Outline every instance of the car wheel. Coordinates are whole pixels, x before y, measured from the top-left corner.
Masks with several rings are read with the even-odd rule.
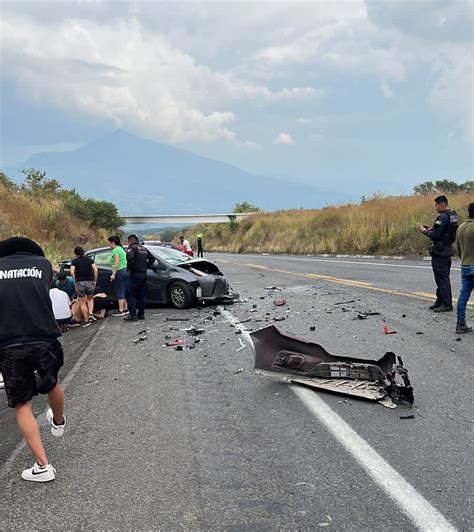
[[[183,309],[191,306],[194,301],[194,297],[192,291],[189,286],[184,283],[180,282],[175,282],[170,286],[169,291],[169,301],[173,307],[179,309]]]

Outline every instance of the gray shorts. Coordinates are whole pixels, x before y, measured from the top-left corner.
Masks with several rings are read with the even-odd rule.
[[[94,294],[94,282],[92,281],[80,281],[76,283],[77,298],[82,298],[86,296],[93,296]]]

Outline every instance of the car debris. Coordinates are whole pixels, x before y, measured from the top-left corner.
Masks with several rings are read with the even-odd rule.
[[[349,300],[347,301],[343,301],[334,303],[335,306],[354,303],[357,301],[353,300]]]
[[[204,329],[200,329],[195,327],[191,327],[190,329],[185,329],[188,335],[197,336],[205,333],[205,331]]]
[[[176,339],[169,341],[164,345],[171,347],[182,346],[185,342],[184,340],[180,339]]]
[[[239,344],[240,342],[241,347],[240,347],[235,351],[238,352],[246,348],[247,347],[245,343],[242,341],[240,337],[238,338],[239,340]]]
[[[275,306],[283,306],[287,304],[285,303],[287,303],[285,299],[281,299],[283,300],[275,300],[274,303]]]
[[[146,330],[142,330],[137,333],[138,337],[135,339],[133,341],[134,344],[137,344],[146,340],[147,340],[147,332]]]
[[[397,331],[393,330],[392,331],[388,325],[385,325],[384,328],[384,334],[397,334]]]
[[[392,408],[396,407],[395,402],[413,404],[414,400],[413,390],[405,367],[400,356],[396,356],[393,352],[387,352],[378,360],[368,360],[345,356],[335,356],[326,351],[321,345],[291,336],[282,332],[274,324],[250,333],[256,358],[254,368],[256,373],[273,377],[280,376],[291,382],[319,389],[380,402],[385,406]]]
[[[411,414],[409,415],[405,415],[399,416],[399,419],[406,420],[410,419],[414,419],[415,417],[415,415]]]

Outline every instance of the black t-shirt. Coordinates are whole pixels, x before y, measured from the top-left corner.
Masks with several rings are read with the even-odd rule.
[[[85,281],[94,281],[94,275],[92,265],[94,262],[91,258],[86,256],[81,257],[77,257],[71,261],[71,266],[75,266],[75,278],[76,282]]]
[[[94,312],[98,312],[103,309],[110,310],[116,307],[116,301],[108,297],[94,297],[93,301],[94,301]],[[94,290],[94,296],[98,294],[105,294],[104,290],[100,287],[96,286]]]
[[[15,253],[15,254],[0,258],[0,346],[10,345],[17,342],[52,341],[61,334],[56,323],[49,294],[53,272],[51,264],[46,258],[26,253]]]

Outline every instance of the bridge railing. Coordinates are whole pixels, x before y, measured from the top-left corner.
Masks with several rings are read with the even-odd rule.
[[[126,215],[122,216],[126,224],[176,224],[217,223],[224,223],[232,221],[238,221],[256,213],[231,213],[227,214],[199,214],[177,215]]]

